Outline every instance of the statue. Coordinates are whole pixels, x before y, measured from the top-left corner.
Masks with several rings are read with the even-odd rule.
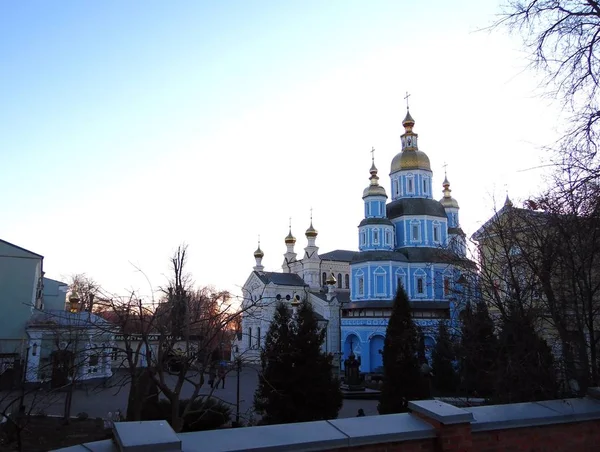
[[[357,359],[352,351],[348,358],[344,362],[345,379],[345,383],[342,387],[343,389],[353,391],[363,391],[365,389],[360,376],[360,371],[359,371],[361,362],[360,357]]]

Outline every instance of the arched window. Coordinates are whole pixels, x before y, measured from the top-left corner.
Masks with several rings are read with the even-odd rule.
[[[342,288],[342,277],[341,273],[338,273],[337,278],[337,282],[338,286],[336,287],[341,288]]]
[[[323,272],[322,275],[322,285],[324,286],[326,285],[326,281],[327,277],[326,272]]]
[[[345,288],[348,289],[349,289],[349,274],[345,274],[345,278],[344,276],[345,282]]]

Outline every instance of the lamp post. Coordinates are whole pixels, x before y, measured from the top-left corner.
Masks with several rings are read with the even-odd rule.
[[[234,356],[236,368],[236,410],[235,421],[231,427],[240,427],[240,383],[241,363],[241,359],[239,355],[239,351],[236,344],[236,348],[234,350]]]

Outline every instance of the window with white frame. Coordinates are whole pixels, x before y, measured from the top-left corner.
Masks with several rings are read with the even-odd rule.
[[[399,184],[398,179],[394,179],[393,183],[394,189],[394,196],[398,196],[399,194]]]
[[[411,228],[411,237],[413,241],[418,241],[419,239],[419,224],[417,223],[412,223]]]
[[[425,178],[423,178],[423,193],[426,194],[427,192],[427,179]]]
[[[386,296],[386,286],[385,288],[386,275],[387,273],[384,268],[378,267],[374,273],[374,284],[375,282],[374,292],[376,296]]]
[[[407,176],[406,181],[407,179],[407,191],[410,195],[411,194],[414,192],[414,185],[413,187],[414,182],[413,180],[413,176]]]
[[[424,292],[424,281],[422,277],[417,277],[416,283],[417,281],[416,288],[417,294],[423,294]]]
[[[440,225],[435,223],[433,225],[433,241],[437,243],[441,242],[440,241]]]
[[[444,276],[443,283],[443,292],[445,297],[449,296],[451,292],[451,281],[449,277],[448,276]]]
[[[385,242],[386,240],[386,245],[391,245],[391,233],[390,231],[386,231]]]
[[[357,283],[358,289],[358,294],[360,295],[364,295],[364,277],[362,276],[358,276],[357,280],[358,284]]]
[[[373,232],[373,242],[374,244],[378,244],[379,242],[379,233],[378,229],[374,229]]]
[[[362,231],[361,234],[361,245],[365,245],[366,241],[366,235],[365,231]]]

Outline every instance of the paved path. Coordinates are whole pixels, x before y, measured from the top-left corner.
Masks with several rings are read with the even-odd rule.
[[[71,412],[73,416],[81,412],[85,412],[91,417],[107,417],[108,412],[114,412],[120,409],[122,413],[126,412],[129,384],[120,385],[120,375],[116,375],[109,382],[109,387],[104,387],[96,383],[87,383],[84,388],[74,390]],[[244,367],[240,374],[240,415],[242,420],[246,420],[251,416],[254,392],[258,381],[257,369],[250,367]],[[338,418],[355,417],[359,408],[363,408],[367,415],[377,415],[377,401],[371,400],[344,400],[344,404],[339,414]],[[224,389],[220,388],[213,391],[213,396],[231,405],[233,418],[235,415],[237,373],[233,371],[226,376]],[[42,411],[47,414],[56,415],[62,415],[64,407],[64,393],[59,393],[49,397],[39,397],[33,412]],[[194,388],[190,385],[185,384],[182,390],[182,398],[190,397]],[[206,384],[200,394],[209,394],[210,388]],[[111,383],[115,387],[110,387]]]

